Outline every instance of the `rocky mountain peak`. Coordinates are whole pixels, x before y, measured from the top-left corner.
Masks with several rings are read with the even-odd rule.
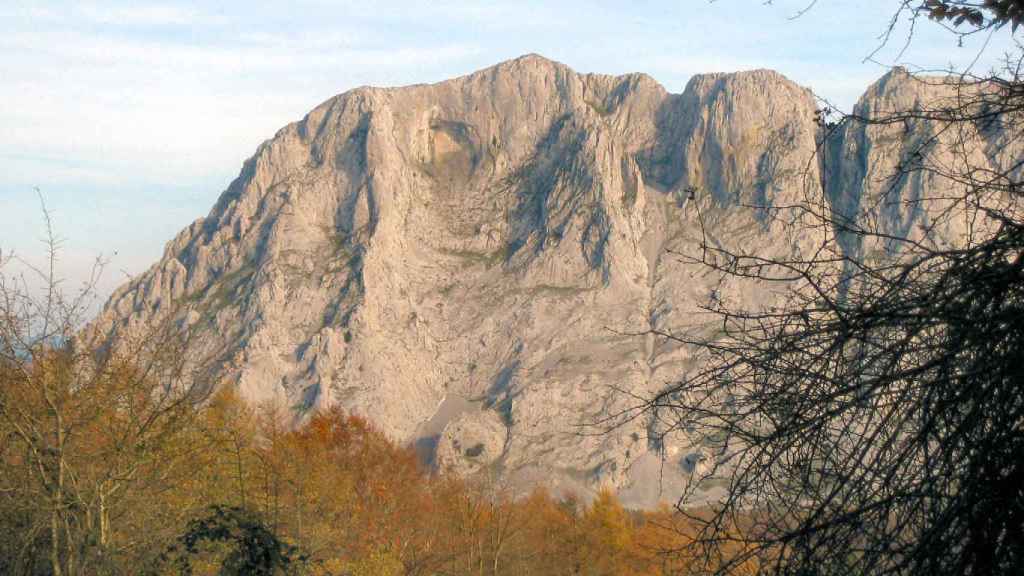
[[[701,241],[701,218],[712,243],[791,255],[818,245],[823,239],[788,223],[776,208],[822,192],[815,101],[810,91],[769,70],[695,76],[681,94],[671,94],[646,75],[583,74],[533,53],[447,82],[398,88],[357,88],[328,100],[260,146],[209,213],[173,238],[160,261],[116,292],[92,328],[99,337],[137,333],[164,322],[191,336],[195,364],[213,374],[214,385],[235,387],[252,402],[274,401],[290,408],[297,422],[323,406],[338,404],[370,419],[394,438],[414,444],[428,462],[467,474],[488,470],[521,487],[538,481],[586,492],[604,484],[615,487],[630,504],[648,505],[676,493],[717,449],[694,440],[686,430],[665,429],[656,417],[633,420],[605,434],[593,434],[606,417],[631,409],[636,397],[654,393],[695,366],[689,349],[640,333],[693,325],[699,306],[719,297],[766,303],[772,294],[731,286],[665,256],[668,250],[686,251]],[[829,197],[854,207],[865,192],[865,178],[849,173],[826,187]],[[861,154],[862,143],[855,143],[835,159]]]

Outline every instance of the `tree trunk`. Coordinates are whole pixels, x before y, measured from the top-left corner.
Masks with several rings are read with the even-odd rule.
[[[64,572],[60,559],[60,528],[61,512],[63,508],[64,461],[62,452],[63,442],[62,418],[59,411],[55,411],[55,420],[56,426],[55,437],[55,466],[56,478],[54,478],[54,486],[51,504],[50,534],[51,538],[50,557],[51,568],[54,576],[62,576]]]
[[[61,495],[59,487],[53,495],[50,523],[50,557],[51,569],[54,576],[62,576],[63,572],[61,567],[59,550],[60,534],[59,510]]]
[[[108,544],[109,534],[109,515],[106,503],[106,491],[104,487],[101,487],[99,497],[99,527],[100,531],[99,538],[99,544],[101,549],[105,550]]]

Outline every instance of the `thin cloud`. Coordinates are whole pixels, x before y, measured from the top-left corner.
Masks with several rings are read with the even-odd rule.
[[[76,6],[76,12],[83,20],[96,24],[110,24],[124,26],[180,26],[193,24],[210,16],[190,7],[183,6],[179,4],[157,4],[135,3],[126,4],[94,3],[87,3]]]
[[[132,38],[114,38],[78,32],[17,32],[0,37],[0,48],[50,59],[61,67],[122,68],[139,68],[138,72],[161,70],[181,70],[200,71],[204,74],[226,75],[250,71],[275,72],[285,70],[321,70],[345,65],[356,69],[399,68],[441,62],[449,63],[480,54],[483,50],[478,46],[462,43],[450,43],[434,46],[399,46],[392,48],[368,48],[359,46],[351,35],[336,35],[323,39],[310,40],[302,35],[247,35],[242,43],[220,43],[200,45],[169,41]],[[40,63],[24,58],[17,62],[4,62],[6,66],[26,72],[38,73]]]

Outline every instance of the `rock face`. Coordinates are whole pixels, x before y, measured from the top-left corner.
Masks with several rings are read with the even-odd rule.
[[[210,211],[169,242],[161,261],[115,293],[94,325],[102,334],[131,333],[167,321],[193,337],[194,363],[253,402],[275,400],[293,408],[297,420],[322,406],[337,404],[366,416],[398,441],[415,443],[427,460],[462,473],[493,472],[520,486],[536,482],[583,491],[610,484],[633,506],[671,498],[716,451],[688,440],[687,430],[668,430],[654,417],[637,418],[604,434],[600,423],[637,405],[636,398],[658,391],[696,364],[690,350],[642,333],[655,329],[701,328],[696,306],[717,299],[766,300],[773,296],[735,287],[667,255],[699,243],[702,223],[710,241],[749,251],[799,255],[823,240],[766,206],[784,206],[822,194],[822,165],[838,174],[826,184],[828,199],[851,213],[880,189],[869,175],[891,162],[880,135],[864,131],[837,135],[826,163],[814,155],[820,135],[813,94],[771,70],[696,76],[681,94],[670,94],[646,75],[607,76],[579,73],[532,54],[446,83],[390,89],[359,88],[330,99],[262,145]],[[922,94],[895,72],[870,89],[861,107]],[[921,214],[891,213],[892,226],[910,227]]]

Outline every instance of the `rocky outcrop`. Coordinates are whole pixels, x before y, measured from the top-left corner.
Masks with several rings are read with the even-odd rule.
[[[983,102],[994,98],[981,93],[992,88],[981,83],[964,86],[956,78],[915,76],[897,67],[870,86],[853,110],[853,116],[884,122],[849,122],[825,139],[822,174],[828,198],[837,221],[850,223],[853,231],[840,230],[837,236],[845,253],[869,261],[896,255],[907,240],[939,250],[988,236],[995,223],[976,205],[962,202],[969,187],[963,178],[972,172],[979,174],[1017,164],[1021,150],[1016,136],[997,123],[964,121],[946,122],[940,119],[958,118],[956,110],[965,109],[983,113]],[[977,198],[992,208],[1003,202],[1001,198]],[[858,229],[872,230],[881,234],[870,238],[854,233]]]
[[[770,70],[696,76],[681,94],[669,94],[648,76],[579,74],[562,65],[531,54],[446,83],[390,89],[359,88],[330,99],[262,145],[210,211],[169,242],[161,261],[117,291],[93,326],[103,336],[136,332],[165,321],[192,337],[194,364],[254,402],[277,401],[291,408],[297,421],[322,406],[339,404],[370,419],[397,440],[417,444],[425,458],[462,473],[491,472],[522,486],[536,481],[584,491],[606,484],[617,488],[631,505],[648,505],[675,494],[717,452],[648,414],[605,431],[602,423],[635,407],[637,398],[660,390],[698,362],[687,348],[642,334],[650,329],[703,329],[697,307],[716,299],[771,300],[769,289],[734,286],[666,255],[694,247],[701,237],[738,250],[796,256],[824,241],[781,207],[823,194],[821,165],[839,171],[826,193],[842,210],[855,211],[870,191],[868,171],[885,169],[891,155],[871,130],[838,136],[830,163],[815,160],[819,134],[812,93]],[[891,77],[872,88],[862,106],[903,97],[905,81]],[[894,212],[892,225],[906,227],[918,216]]]

